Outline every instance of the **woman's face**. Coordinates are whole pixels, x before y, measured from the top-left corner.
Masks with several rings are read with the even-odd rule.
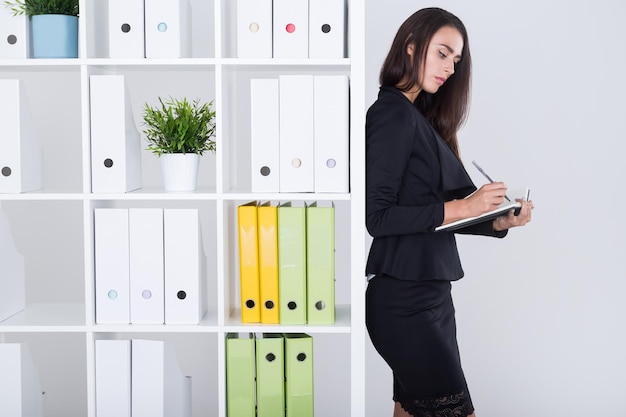
[[[455,71],[455,66],[461,59],[461,53],[464,45],[462,36],[456,28],[449,26],[444,26],[437,31],[433,36],[428,46],[424,63],[418,82],[420,89],[429,93],[436,93],[438,90]],[[412,54],[412,49],[408,54]]]

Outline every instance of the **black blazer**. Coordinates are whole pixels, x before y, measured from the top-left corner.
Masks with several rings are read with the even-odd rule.
[[[459,160],[409,99],[396,88],[382,86],[377,100],[368,110],[366,120],[366,227],[373,239],[366,267],[366,274],[384,274],[403,280],[458,280],[464,275],[458,254],[454,232],[434,232],[434,228],[442,224],[444,217],[444,202],[465,197],[477,189]],[[494,232],[491,220],[456,231],[459,233],[477,234],[501,237],[505,236],[506,232]]]

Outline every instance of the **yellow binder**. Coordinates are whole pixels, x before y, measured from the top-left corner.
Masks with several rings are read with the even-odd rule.
[[[258,238],[259,260],[260,306],[260,318],[262,323],[273,324],[278,324],[280,321],[279,313],[278,262],[278,242],[277,219],[277,207],[268,202],[258,207]]]
[[[256,323],[260,322],[259,292],[259,274],[257,226],[258,225],[257,214],[257,202],[254,201],[238,206],[238,226],[239,248],[240,284],[242,322],[249,323]]]
[[[335,320],[335,210],[333,202],[315,202],[308,206],[306,215],[307,229],[306,233],[307,263],[307,319],[309,324],[333,324]]]

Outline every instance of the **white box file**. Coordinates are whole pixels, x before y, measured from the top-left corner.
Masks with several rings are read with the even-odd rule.
[[[135,324],[161,324],[165,323],[164,312],[164,269],[163,210],[159,208],[130,208],[129,213],[130,283],[130,323]]]
[[[206,257],[203,247],[198,209],[164,209],[164,248],[165,270],[165,324],[198,324],[206,312]]]
[[[346,12],[345,0],[309,0],[309,58],[343,58],[345,54]]]
[[[279,122],[280,130],[280,192],[314,192],[314,152],[313,83],[313,75],[280,75],[279,79],[280,99],[280,118]]]
[[[180,368],[174,351],[166,341],[132,339],[132,417],[191,417],[191,378],[184,375]]]
[[[279,83],[277,79],[252,79],[251,84],[251,154],[252,192],[279,192],[280,164],[279,152],[280,148],[279,113]]]
[[[145,58],[145,36],[144,13],[144,0],[108,0],[108,14],[109,58]]]
[[[129,275],[129,230],[128,209],[106,208],[94,209],[95,237],[95,289],[96,323],[105,324],[130,324]]]
[[[131,417],[131,340],[95,340],[95,380],[96,402],[96,417]]]
[[[273,39],[272,36],[272,0],[237,0],[237,58],[272,58]]]
[[[309,16],[309,7],[308,0],[274,0],[273,9],[273,54],[274,58],[308,58]]]
[[[17,79],[1,79],[0,84],[0,126],[2,126],[2,133],[0,137],[0,193],[21,193],[40,189],[43,185],[43,169],[42,152],[32,126],[29,107],[22,82]]]
[[[0,409],[2,417],[44,417],[44,397],[34,363],[28,345],[16,343],[0,343]]]
[[[191,56],[191,14],[190,5],[188,0],[145,0],[145,48],[146,58],[182,58]]]
[[[0,322],[1,322],[23,310],[25,307],[25,269],[23,256],[18,251],[14,244],[10,224],[4,212],[0,209]]]
[[[315,163],[314,172],[316,193],[349,193],[349,78],[344,75],[314,76],[314,143]]]
[[[2,4],[0,4],[0,59],[28,59],[32,55],[30,52],[29,19],[26,15],[18,16],[13,16],[12,12]]]
[[[91,75],[90,80],[91,145],[92,193],[123,193],[138,189],[141,185],[141,146],[139,133],[134,123],[130,100],[125,85],[124,75]]]

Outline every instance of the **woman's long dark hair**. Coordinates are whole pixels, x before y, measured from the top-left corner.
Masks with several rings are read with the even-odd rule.
[[[405,92],[418,86],[419,75],[424,67],[428,46],[435,33],[442,27],[449,26],[458,30],[463,38],[463,49],[461,53],[462,60],[455,66],[455,72],[435,94],[431,94],[424,91],[420,92],[415,102],[415,106],[419,109],[460,160],[457,136],[458,131],[465,121],[468,113],[470,100],[471,66],[471,59],[467,32],[463,23],[454,15],[440,8],[426,8],[416,12],[401,25],[394,39],[391,47],[380,72],[380,84],[384,86],[394,86]],[[412,61],[406,50],[410,44],[414,45],[414,58]]]

